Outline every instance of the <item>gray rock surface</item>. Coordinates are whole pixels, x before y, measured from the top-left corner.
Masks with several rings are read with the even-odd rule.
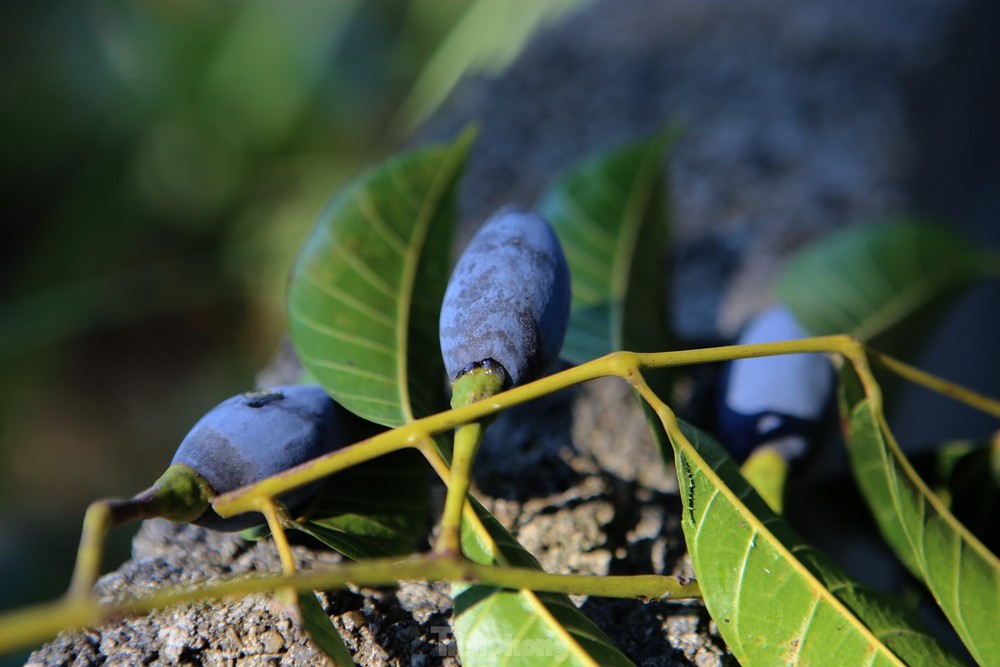
[[[915,143],[908,124],[907,87],[911,77],[943,56],[952,22],[965,4],[960,0],[838,2],[770,0],[748,3],[714,0],[699,2],[601,2],[537,39],[501,79],[467,87],[432,128],[434,136],[451,137],[462,121],[478,121],[483,131],[471,158],[465,200],[469,220],[478,222],[506,201],[529,207],[560,170],[596,150],[651,134],[673,119],[686,127],[670,166],[676,272],[672,304],[677,332],[687,338],[710,338],[721,332],[730,334],[765,301],[783,255],[820,234],[852,221],[907,211],[907,189]]]
[[[508,203],[530,206],[556,173],[592,151],[652,133],[674,118],[686,125],[669,168],[674,216],[672,313],[676,330],[689,341],[714,340],[732,334],[743,320],[769,300],[768,288],[786,253],[845,222],[908,209],[907,187],[915,148],[907,97],[911,78],[942,59],[955,21],[968,6],[961,0],[762,0],[751,3],[717,0],[659,2],[603,0],[538,36],[514,65],[498,79],[466,82],[424,131],[422,139],[449,137],[468,120],[482,126],[461,194],[464,238],[498,206]],[[686,572],[675,482],[662,466],[627,389],[615,381],[601,381],[557,395],[502,417],[490,431],[476,468],[477,491],[488,507],[550,571],[591,573]],[[319,658],[294,625],[262,597],[229,602],[207,602],[125,619],[81,633],[66,633],[33,655],[32,664],[282,664],[319,664]],[[414,583],[392,589],[339,591],[325,594],[326,607],[362,665],[456,665],[454,640],[446,630],[451,606],[446,586]],[[272,544],[149,521],[135,539],[133,559],[99,583],[102,596],[242,572],[279,569]],[[589,598],[576,601],[639,666],[724,664],[726,651],[700,606]],[[336,556],[297,546],[300,563],[336,561]]]

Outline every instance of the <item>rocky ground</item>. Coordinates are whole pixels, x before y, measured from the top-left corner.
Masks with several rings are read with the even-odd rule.
[[[688,342],[725,339],[770,298],[768,289],[783,256],[807,241],[848,222],[907,211],[915,200],[910,186],[925,142],[912,94],[933,68],[946,66],[956,34],[974,5],[958,0],[881,0],[830,3],[823,0],[677,0],[670,2],[600,1],[536,37],[519,60],[499,78],[466,82],[421,135],[421,140],[452,136],[466,121],[477,121],[482,129],[461,194],[465,235],[495,208],[508,202],[530,206],[555,173],[591,151],[654,132],[675,118],[686,127],[667,170],[675,228],[670,254],[674,275],[671,304],[675,329]],[[476,470],[479,497],[550,571],[591,573],[684,572],[686,567],[675,481],[660,460],[628,392],[616,382],[602,380],[504,416],[491,431]],[[261,597],[228,602],[206,602],[63,635],[34,654],[30,664],[262,664],[305,665],[319,662],[299,630]],[[451,602],[444,585],[408,584],[395,589],[337,591],[325,595],[326,607],[362,665],[458,665],[448,623]],[[155,521],[147,522],[135,540],[133,559],[99,582],[101,595],[113,598],[129,591],[279,567],[273,545]],[[725,664],[726,650],[701,606],[589,598],[577,602],[639,666]],[[300,544],[295,551],[302,564],[337,559]]]
[[[660,462],[641,415],[624,383],[603,381],[504,416],[491,428],[477,472],[482,479],[480,496],[495,515],[549,571],[598,574],[651,572],[688,574],[676,509],[675,482]],[[268,664],[297,665],[322,663],[300,630],[265,596],[255,596],[223,603],[209,601],[122,620],[81,634],[65,633],[32,657],[34,664]],[[408,583],[397,588],[336,591],[324,594],[326,607],[361,665],[457,665],[455,643],[448,626],[451,603],[447,584]],[[135,540],[133,559],[100,581],[98,589],[103,600],[113,600],[168,584],[185,585],[245,573],[281,570],[272,542],[247,542],[238,537],[158,520],[146,522]],[[578,599],[586,612],[638,661],[653,665],[717,664],[725,651],[701,605],[593,599]],[[305,568],[339,561],[337,555],[305,545],[295,546],[296,560]],[[435,507],[440,508],[444,489],[437,488]],[[512,458],[511,449],[526,455]]]

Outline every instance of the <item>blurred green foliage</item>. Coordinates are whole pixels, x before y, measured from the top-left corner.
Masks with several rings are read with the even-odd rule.
[[[495,69],[508,61],[536,26],[581,3],[562,0],[541,11],[526,0],[498,6],[481,2],[310,0],[298,2],[47,0],[2,5],[3,57],[0,61],[0,116],[3,225],[0,240],[0,472],[0,609],[55,596],[65,589],[83,509],[94,497],[136,493],[159,475],[188,426],[220,399],[250,387],[283,336],[285,274],[326,198],[359,169],[388,154],[439,103],[464,72]],[[126,556],[128,534],[122,534],[109,565]],[[435,75],[434,63],[451,63],[444,74]]]

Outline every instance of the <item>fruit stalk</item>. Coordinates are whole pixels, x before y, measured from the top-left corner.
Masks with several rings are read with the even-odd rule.
[[[130,498],[98,500],[89,506],[85,516],[73,574],[68,595],[75,599],[86,598],[100,574],[105,538],[111,529],[129,522],[157,517],[180,523],[194,523],[218,530],[238,530],[260,523],[256,514],[224,519],[211,510],[211,502],[216,496],[264,479],[342,446],[345,439],[335,415],[335,404],[320,387],[285,386],[235,396],[221,403],[199,420],[181,443],[170,466],[150,488]],[[280,500],[294,504],[304,503],[315,491],[316,485],[291,490]]]
[[[435,548],[438,555],[453,556],[461,555],[461,526],[462,514],[471,481],[472,467],[485,430],[492,418],[488,418],[463,425],[456,428],[447,494],[441,524],[441,529]],[[452,408],[459,408],[490,397],[502,391],[507,383],[507,375],[504,368],[490,358],[468,366],[453,384]]]
[[[205,480],[185,465],[174,465],[169,467],[153,486],[130,498],[114,498],[95,501],[88,508],[84,519],[76,561],[69,591],[69,596],[87,596],[99,575],[103,557],[103,547],[106,536],[114,528],[133,521],[161,517],[177,522],[189,522],[201,515],[208,507],[214,493]]]
[[[455,436],[450,478],[441,525],[441,531],[435,547],[436,552],[443,555],[456,555],[460,553],[460,533],[462,513],[471,481],[471,468],[485,429],[480,422],[461,425],[456,431]]]

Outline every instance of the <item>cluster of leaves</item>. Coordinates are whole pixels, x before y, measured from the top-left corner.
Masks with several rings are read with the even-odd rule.
[[[453,143],[404,154],[365,174],[337,196],[322,215],[292,272],[288,303],[293,343],[308,373],[340,403],[367,421],[394,428],[445,409],[443,373],[436,345],[438,310],[448,277],[457,186],[470,139],[467,133]],[[707,606],[729,646],[744,665],[831,660],[837,664],[961,664],[920,628],[907,610],[852,581],[824,555],[806,545],[754,492],[722,447],[688,424],[672,429],[666,419],[667,438],[656,428],[665,460],[674,461],[684,501],[684,528],[693,565]],[[579,364],[617,350],[648,351],[667,349],[673,339],[667,328],[663,249],[669,234],[661,169],[674,133],[670,132],[593,157],[558,178],[537,205],[560,236],[572,273],[572,314],[562,357]],[[878,384],[846,362],[841,370],[841,403],[854,472],[886,539],[912,573],[931,591],[974,658],[984,666],[1000,654],[995,625],[1000,619],[1000,562],[951,510],[963,502],[959,488],[936,494],[917,474],[887,431]],[[940,228],[902,221],[853,229],[801,253],[790,265],[775,291],[813,334],[848,333],[895,350],[901,330],[957,290],[997,272],[996,259]],[[461,650],[481,665],[502,657],[474,651],[504,629],[563,648],[573,664],[632,664],[565,596],[454,584],[455,630]],[[316,508],[315,516],[334,517],[304,522],[301,527],[356,560],[409,551],[419,538],[415,499],[421,492],[419,465],[388,466],[382,463],[367,474],[393,477],[394,497],[366,506],[365,483]],[[537,562],[477,504],[487,536],[464,531],[466,556],[480,563],[538,568]],[[967,446],[961,456],[982,459],[990,450]],[[868,356],[851,359],[865,370]]]

